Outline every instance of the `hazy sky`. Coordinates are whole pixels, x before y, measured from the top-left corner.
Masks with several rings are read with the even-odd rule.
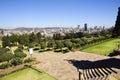
[[[85,22],[86,23],[87,23],[89,27],[97,25],[98,26],[104,26],[102,25],[109,27],[114,25],[115,23],[118,10],[118,8],[120,5],[120,0],[0,0],[0,28],[7,28],[26,27],[58,27],[56,26],[63,27],[76,27],[77,25],[81,25],[82,28]]]

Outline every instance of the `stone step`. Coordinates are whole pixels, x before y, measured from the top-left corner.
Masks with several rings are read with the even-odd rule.
[[[94,69],[98,77],[98,79],[96,80],[103,80],[104,76],[105,75],[102,75],[100,71],[96,68]]]
[[[101,72],[102,72],[106,75],[107,75],[111,74],[107,72],[104,68],[100,68]]]
[[[84,68],[83,70],[83,74],[84,80],[87,80],[86,70]]]
[[[106,68],[110,70],[109,71],[113,72],[113,73],[117,74],[118,73],[114,70],[110,68]]]
[[[87,79],[90,79],[89,70],[90,69],[86,69],[87,75],[86,73]]]
[[[85,80],[109,80],[108,77],[110,75],[113,73],[118,73],[116,71],[110,68],[95,68],[93,69],[83,69],[82,74],[82,75],[84,79]]]
[[[101,77],[102,78],[98,80],[105,80],[106,76],[107,75],[103,75],[105,74],[101,72],[102,71],[98,69],[100,68],[96,68],[96,69],[100,75]]]
[[[104,68],[99,68],[100,73],[104,75],[104,76],[102,80],[106,80],[109,74],[105,72]]]

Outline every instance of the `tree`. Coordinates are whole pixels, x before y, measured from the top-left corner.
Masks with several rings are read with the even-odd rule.
[[[41,49],[45,49],[46,47],[46,43],[45,42],[41,42],[40,45]]]
[[[38,42],[38,40],[37,35],[36,35],[33,33],[32,32],[29,36],[29,41],[30,43],[37,42]]]
[[[82,37],[82,39],[78,38],[73,38],[72,37],[71,42],[75,45],[73,46],[78,48],[79,47],[85,43],[83,39]]]
[[[47,43],[47,47],[52,48],[56,47],[55,46],[55,42],[52,40]]]
[[[112,35],[112,37],[116,37],[120,36],[120,6],[118,9],[118,14],[117,18],[114,29]]]
[[[99,37],[100,36],[100,32],[94,32],[90,34],[94,37]],[[104,33],[105,32],[101,33],[104,34]]]
[[[18,38],[18,40],[19,44],[24,45],[28,45],[29,41],[29,39],[28,35],[20,35]]]
[[[7,36],[4,36],[2,39],[2,46],[4,47],[11,46],[10,38],[7,34]]]
[[[24,61],[20,58],[18,57],[16,57],[11,60],[11,64],[15,66],[18,65],[22,64],[23,62]]]
[[[14,34],[11,36],[9,36],[10,40],[10,41],[12,44],[13,45],[17,45],[18,39],[18,35]]]
[[[65,48],[66,46],[70,51],[72,48],[72,42],[68,40],[64,41]]]
[[[61,49],[62,52],[62,48],[64,47],[64,44],[60,41],[56,41],[55,44],[56,42],[56,47],[57,49]]]
[[[36,35],[38,40],[38,44],[39,42],[40,40],[41,42],[42,37],[43,37],[39,31]]]

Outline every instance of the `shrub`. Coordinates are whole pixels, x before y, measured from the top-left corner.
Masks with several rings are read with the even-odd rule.
[[[15,55],[15,57],[24,58],[28,55],[22,52],[17,52],[13,55]]]
[[[9,52],[5,53],[1,55],[0,56],[0,62],[12,60],[11,59],[15,56],[11,53],[7,53]]]
[[[23,60],[18,57],[16,57],[11,60],[11,64],[15,66],[18,65],[22,64],[23,62]]]
[[[36,59],[32,58],[28,58],[24,60],[24,63],[28,63],[34,61]]]
[[[18,48],[22,50],[24,49],[23,45],[20,45],[19,43]]]
[[[39,48],[34,48],[35,51],[41,49]]]
[[[4,63],[0,65],[0,69],[5,69],[11,66],[11,64],[9,63]]]
[[[31,42],[28,46],[28,48],[33,48],[34,46],[33,42],[32,44]]]
[[[14,52],[14,53],[18,52],[22,52],[24,51],[20,48],[17,48]]]
[[[6,53],[7,51],[11,51],[7,48],[0,48],[0,54]]]

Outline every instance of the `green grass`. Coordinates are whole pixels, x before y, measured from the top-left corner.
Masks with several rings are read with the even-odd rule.
[[[117,48],[117,42],[120,42],[120,39],[116,38],[118,39],[112,39],[108,41],[106,41],[102,43],[89,47],[82,50],[83,52],[87,52],[92,53],[104,55],[109,55],[109,53],[113,52],[113,50]]]
[[[12,73],[1,78],[0,79],[1,80],[57,80],[46,73],[42,72],[43,71],[40,72],[35,70],[31,68],[26,68],[17,72]]]

